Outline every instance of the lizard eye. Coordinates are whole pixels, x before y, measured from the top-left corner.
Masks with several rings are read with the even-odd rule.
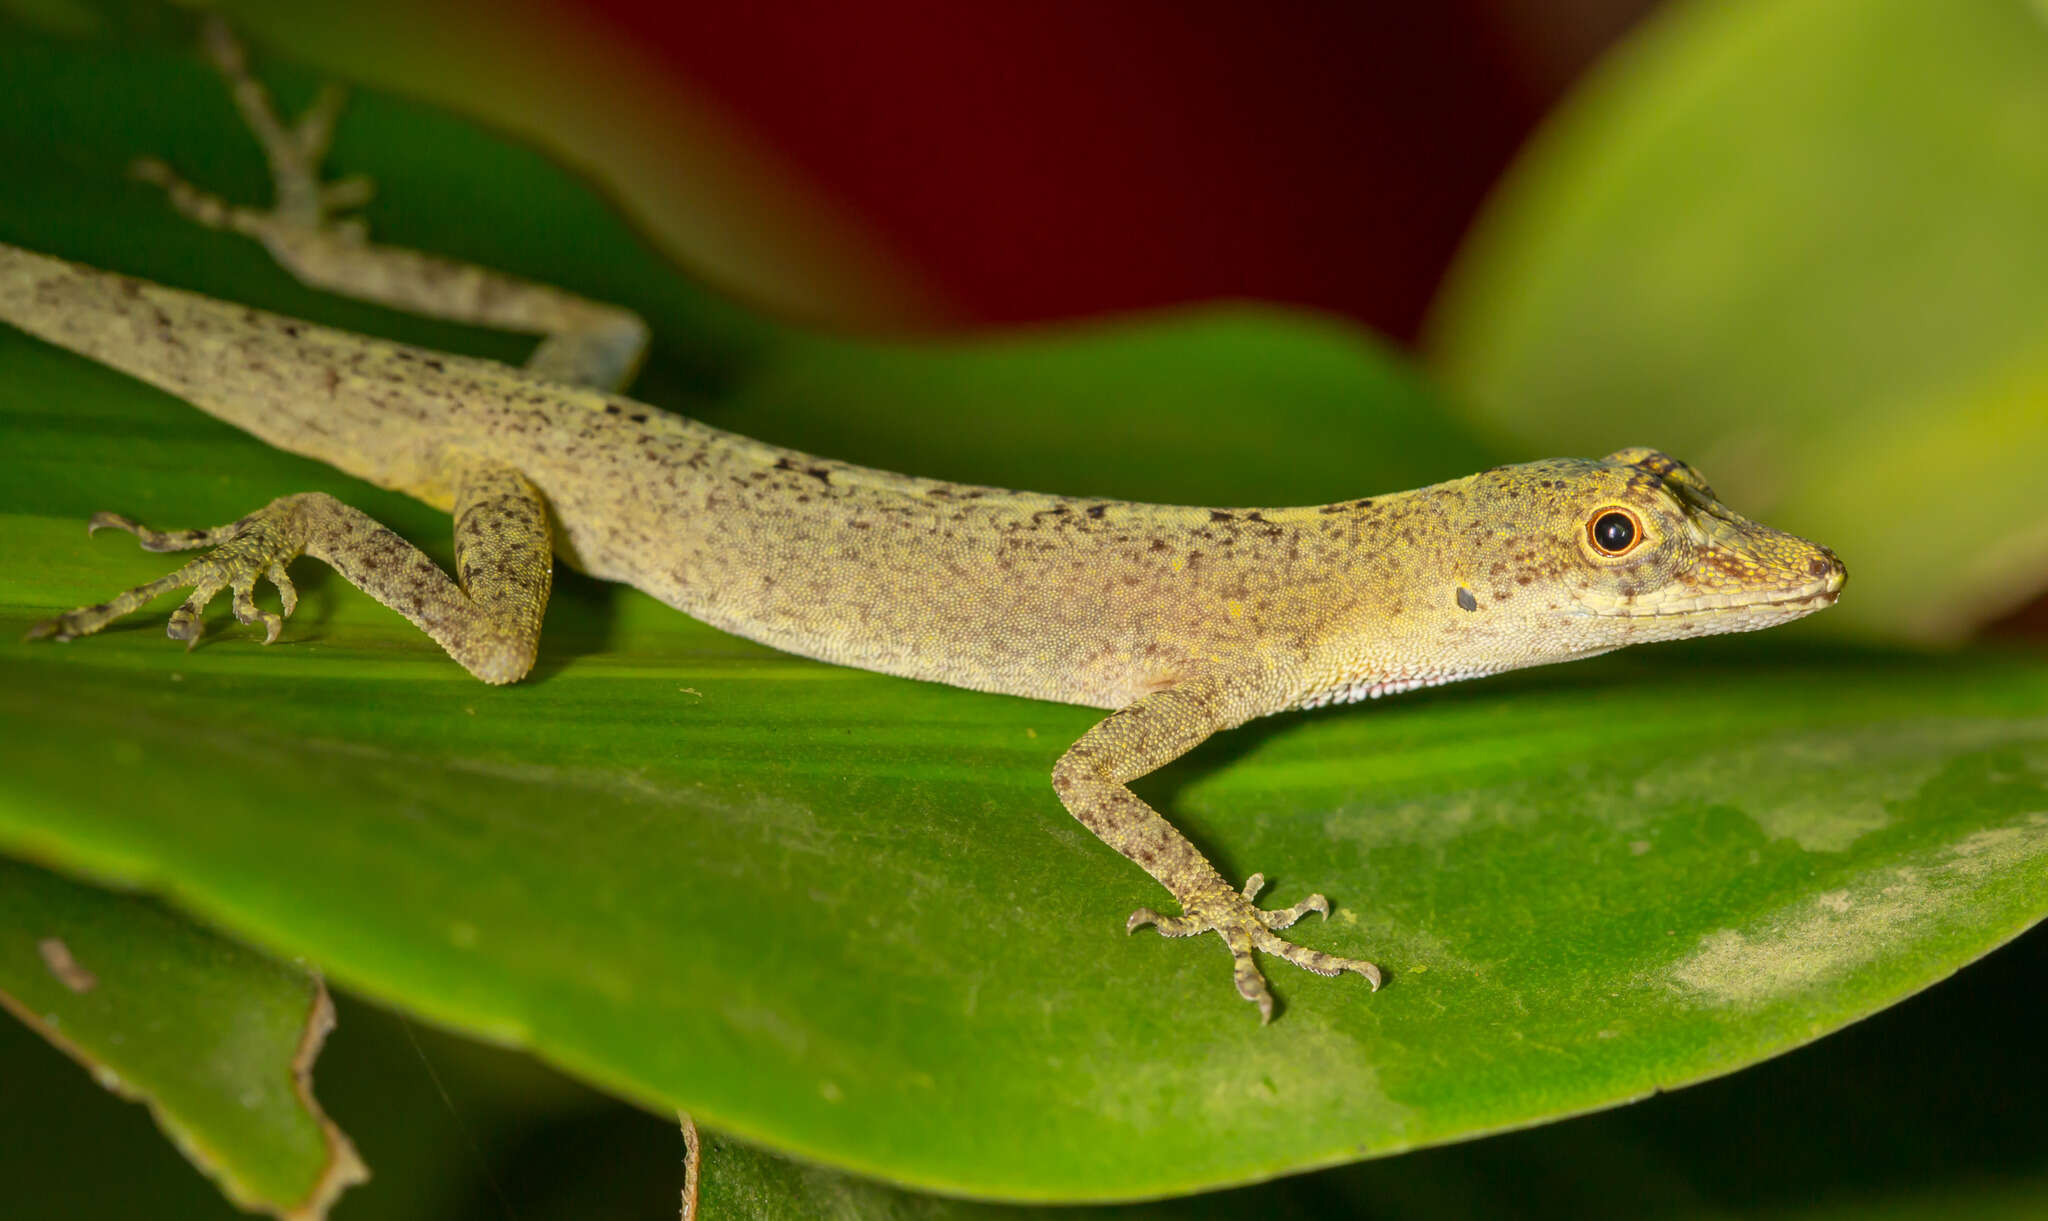
[[[1603,511],[1591,520],[1588,527],[1588,537],[1594,549],[1604,556],[1617,557],[1628,553],[1642,540],[1643,532],[1639,521],[1633,513],[1623,509],[1614,508]]]

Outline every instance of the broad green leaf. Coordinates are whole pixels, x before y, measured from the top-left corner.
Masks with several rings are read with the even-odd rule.
[[[2048,509],[2037,468],[2048,447],[2048,225],[2048,12],[2028,0],[1696,0],[1671,5],[1579,88],[1520,160],[1463,253],[1434,319],[1434,364],[1497,436],[1581,453],[1653,443],[1698,463],[1732,504],[1836,548],[1851,570],[1850,590],[1823,630],[1949,641],[2048,586]]]
[[[918,687],[771,659],[635,648],[588,658],[498,704],[377,637],[297,650],[221,643],[189,659],[141,631],[0,669],[6,692],[46,691],[40,713],[11,696],[0,842],[155,884],[215,920],[326,964],[337,978],[455,1026],[524,1045],[622,1093],[791,1150],[911,1181],[1004,1194],[1112,1195],[1191,1188],[1580,1110],[1725,1070],[1802,1041],[1930,982],[2038,917],[2048,848],[2048,677],[2038,665],[1679,660],[1566,673],[1251,732],[1154,786],[1233,867],[1274,869],[1292,894],[1321,883],[1348,904],[1314,942],[1377,953],[1397,980],[1376,998],[1327,980],[1284,979],[1289,1009],[1271,1029],[1246,1019],[1207,947],[1118,936],[1115,919],[1148,892],[1050,803],[1042,768],[1086,713]],[[78,767],[74,741],[93,733],[119,743],[95,770]],[[598,727],[579,743],[558,730],[567,721]]]
[[[535,1053],[626,1098],[768,1147],[916,1186],[1027,1199],[1132,1199],[1250,1180],[1596,1108],[1755,1062],[1923,988],[2041,917],[2048,821],[2048,667],[2021,659],[1808,652],[1803,628],[1776,633],[1779,645],[1673,649],[1240,730],[1141,786],[1237,876],[1264,869],[1281,903],[1322,888],[1340,905],[1305,941],[1381,960],[1389,988],[1274,973],[1287,1009],[1266,1029],[1232,993],[1217,946],[1121,935],[1124,914],[1161,896],[1062,812],[1047,784],[1052,760],[1097,714],[830,669],[719,635],[630,592],[563,579],[534,682],[483,689],[391,614],[308,568],[304,603],[281,645],[263,650],[234,629],[189,655],[161,638],[159,612],[87,641],[0,650],[0,849],[158,891],[207,920],[398,1007]],[[1229,311],[1120,329],[940,346],[829,341],[757,322],[654,265],[590,197],[536,160],[435,115],[367,97],[344,129],[338,162],[380,176],[382,235],[511,267],[644,309],[662,345],[644,396],[769,438],[887,467],[1060,490],[1217,502],[1308,501],[1450,476],[1486,460],[1374,346],[1324,325]],[[66,50],[23,38],[0,59],[0,87],[49,121],[0,130],[0,238],[321,320],[516,359],[522,346],[307,294],[241,244],[178,224],[118,173],[134,152],[157,151],[242,198],[261,197],[256,167],[202,69],[154,48]],[[325,487],[436,547],[445,519],[250,440],[161,395],[10,333],[0,333],[0,430],[7,437],[0,634],[164,570],[123,538],[83,536],[86,514],[110,507],[168,526],[225,521],[282,492]]]
[[[130,632],[0,663],[10,801],[0,812],[0,843],[158,887],[215,921],[324,964],[337,979],[452,1025],[523,1045],[627,1096],[802,1154],[916,1183],[1008,1195],[1110,1196],[1195,1188],[1572,1112],[1725,1070],[1812,1037],[1930,982],[2039,917],[2048,851],[2048,669],[2016,662],[1957,664],[1697,652],[1525,678],[1430,699],[1249,729],[1150,786],[1234,871],[1273,870],[1286,897],[1320,884],[1347,904],[1314,943],[1378,954],[1396,983],[1375,998],[1338,980],[1282,979],[1288,1012],[1261,1029],[1229,991],[1214,947],[1121,937],[1116,920],[1150,893],[1056,808],[1043,773],[1089,713],[888,681],[758,654],[689,627],[662,634],[630,622],[615,651],[572,657],[547,679],[491,699],[398,636],[335,616],[317,644],[267,649],[229,640],[187,657],[150,632]],[[112,740],[89,768],[78,744]]]
[[[338,1195],[365,1173],[348,1139],[329,1121],[310,1092],[313,1061],[332,1022],[332,1007],[318,978],[200,930],[146,901],[77,884],[13,861],[0,859],[0,1005],[77,1060],[104,1088],[146,1105],[167,1136],[240,1207],[284,1218],[322,1218]],[[4,1105],[17,1121],[27,1121],[37,1100],[9,1092]]]

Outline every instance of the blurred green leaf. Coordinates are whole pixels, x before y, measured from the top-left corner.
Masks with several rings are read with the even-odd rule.
[[[1160,896],[1060,810],[1047,781],[1052,761],[1098,714],[821,667],[718,634],[627,590],[561,580],[535,681],[502,691],[476,685],[394,615],[309,568],[305,601],[280,646],[261,650],[236,630],[188,655],[161,637],[159,612],[84,642],[0,650],[0,849],[141,886],[394,1006],[534,1052],[620,1095],[774,1148],[915,1185],[1030,1199],[1135,1198],[1250,1180],[1596,1108],[1755,1062],[1921,989],[2041,917],[2048,846],[2048,665],[1993,656],[1951,661],[1721,644],[1617,659],[1237,731],[1142,785],[1234,874],[1268,871],[1279,903],[1324,888],[1340,911],[1302,939],[1383,962],[1389,989],[1275,972],[1287,1011],[1266,1029],[1232,993],[1216,946],[1120,935],[1122,916]],[[641,395],[774,440],[897,469],[1057,490],[1228,503],[1312,501],[1458,475],[1487,459],[1375,345],[1327,326],[1238,311],[1065,334],[924,346],[823,339],[757,322],[657,266],[588,194],[540,161],[442,117],[366,96],[344,127],[339,167],[380,177],[382,236],[483,260],[634,305],[654,321],[660,348]],[[388,315],[300,290],[244,243],[185,227],[119,174],[130,155],[153,150],[240,198],[261,198],[260,170],[204,70],[155,46],[62,48],[24,38],[0,49],[0,90],[48,121],[0,128],[0,238],[315,319],[517,360],[522,344]],[[261,445],[162,395],[8,332],[0,334],[0,428],[8,437],[0,632],[162,572],[164,561],[79,525],[100,507],[170,526],[226,521],[284,491],[329,489],[436,549],[448,530],[439,514]]]
[[[327,1120],[310,1093],[311,1064],[332,1021],[332,1009],[319,979],[201,930],[143,900],[84,886],[0,857],[0,1004],[79,1062],[104,1088],[147,1106],[166,1135],[240,1207],[287,1218],[323,1218],[335,1197],[363,1176],[363,1168],[347,1138]],[[24,1119],[30,1097],[16,1094],[8,1105]]]
[[[2048,18],[2029,0],[1717,0],[1672,4],[1580,86],[1524,155],[1467,244],[1434,318],[1434,364],[1499,438],[1588,455],[1628,444],[1656,444],[1699,464],[1732,505],[1836,548],[1853,578],[1822,630],[1949,641],[2048,586],[2048,506],[2039,469],[2048,444]]]

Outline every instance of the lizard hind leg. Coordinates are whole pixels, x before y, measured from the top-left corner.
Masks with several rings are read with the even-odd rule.
[[[89,635],[173,589],[190,588],[190,597],[171,615],[166,634],[192,647],[202,635],[204,609],[224,590],[231,591],[234,614],[244,624],[264,623],[267,643],[274,642],[298,600],[284,567],[300,554],[328,563],[346,580],[411,621],[475,676],[494,685],[518,680],[533,666],[551,581],[551,533],[544,501],[517,470],[476,461],[455,466],[455,580],[428,556],[358,509],[318,491],[283,497],[235,523],[212,530],[156,531],[113,514],[96,514],[89,526],[130,529],[149,550],[168,551],[212,546],[213,550],[160,579],[132,588],[103,603],[67,612],[34,625],[28,637],[67,641]],[[263,611],[253,602],[254,587],[267,579],[279,589],[284,614]]]
[[[182,179],[162,160],[143,157],[131,169],[136,177],[164,188],[174,208],[197,223],[259,239],[282,267],[308,286],[427,317],[542,336],[526,367],[550,379],[607,390],[622,390],[638,369],[651,336],[646,323],[630,310],[477,265],[371,241],[361,220],[340,215],[367,203],[373,187],[366,177],[322,181],[320,171],[345,94],[330,86],[295,123],[279,117],[267,88],[248,70],[245,53],[222,18],[208,14],[201,30],[205,51],[228,84],[242,118],[262,148],[272,176],[275,201],[268,210],[238,207]]]

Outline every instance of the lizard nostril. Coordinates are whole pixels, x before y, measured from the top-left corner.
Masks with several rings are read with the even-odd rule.
[[[1845,585],[1847,576],[1846,569],[1838,557],[1830,550],[1821,548],[1821,556],[1812,561],[1811,567],[1815,576],[1824,576],[1826,592],[1831,595],[1838,593]]]

